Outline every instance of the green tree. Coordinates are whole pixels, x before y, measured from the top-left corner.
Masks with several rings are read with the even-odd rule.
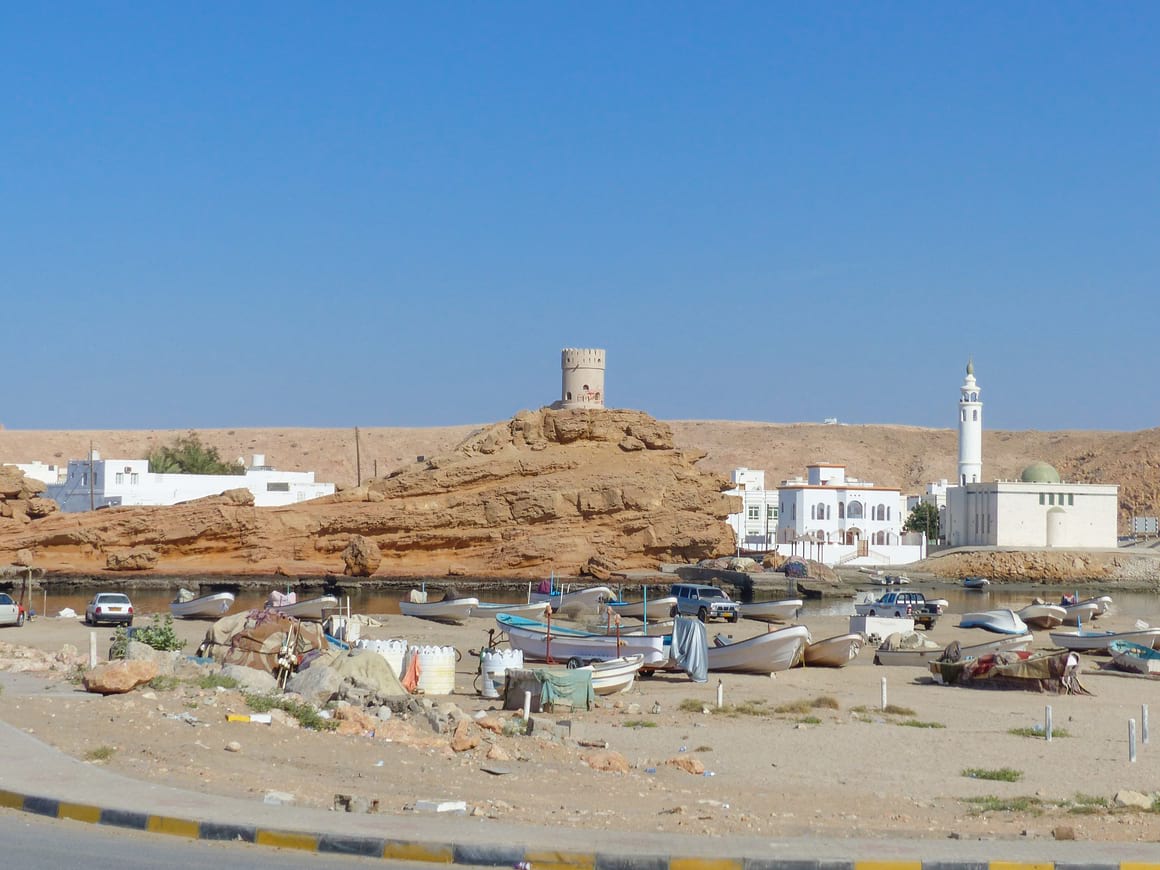
[[[245,470],[243,465],[223,461],[216,448],[204,445],[195,431],[191,431],[186,435],[180,436],[170,445],[156,448],[148,454],[150,470],[156,473],[218,474],[243,474]]]
[[[936,505],[926,502],[919,502],[911,512],[903,527],[904,531],[921,532],[925,534],[928,541],[937,541],[940,529],[939,511]]]

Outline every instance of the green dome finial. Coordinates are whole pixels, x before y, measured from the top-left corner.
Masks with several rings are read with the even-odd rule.
[[[973,375],[974,373],[973,362],[973,358],[969,356],[968,364],[966,370],[967,375]]]

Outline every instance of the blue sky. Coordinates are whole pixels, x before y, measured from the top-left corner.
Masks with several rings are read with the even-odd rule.
[[[0,422],[14,429],[420,426],[494,421],[559,398],[561,347],[606,347],[608,403],[672,418],[895,423],[951,428],[966,358],[974,356],[989,429],[1143,429],[1158,425],[1155,289],[1160,278],[1160,6],[1148,3],[659,3],[333,4],[279,3],[9,3],[0,14],[0,285],[7,339]]]

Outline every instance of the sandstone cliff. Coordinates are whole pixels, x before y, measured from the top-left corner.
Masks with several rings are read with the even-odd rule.
[[[609,569],[653,567],[664,561],[691,561],[733,551],[732,533],[722,520],[740,505],[736,498],[721,494],[727,481],[695,467],[703,453],[675,449],[669,427],[638,411],[542,410],[482,429],[445,454],[412,463],[386,477],[326,498],[282,508],[255,508],[235,493],[166,508],[113,508],[90,513],[53,516],[16,529],[0,526],[0,562],[11,560],[22,548],[33,551],[37,565],[52,571],[89,572],[124,563],[124,554],[156,553],[155,573],[209,572],[314,574],[343,572],[342,553],[357,535],[375,544],[383,555],[379,574],[447,574],[542,576],[548,573],[606,575]]]

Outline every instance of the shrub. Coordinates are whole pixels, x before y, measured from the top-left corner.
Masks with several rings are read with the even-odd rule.
[[[100,746],[86,753],[84,757],[87,761],[94,762],[104,762],[109,760],[115,753],[115,748],[107,746]]]
[[[993,769],[970,768],[962,770],[962,775],[969,778],[988,780],[1011,782],[1015,782],[1022,778],[1023,773],[1012,768],[1004,767],[1005,768]]]
[[[245,693],[244,698],[249,707],[256,712],[268,712],[273,709],[281,709],[296,719],[302,727],[312,730],[321,731],[335,730],[339,723],[320,715],[319,711],[309,704],[295,701],[283,697]]]

